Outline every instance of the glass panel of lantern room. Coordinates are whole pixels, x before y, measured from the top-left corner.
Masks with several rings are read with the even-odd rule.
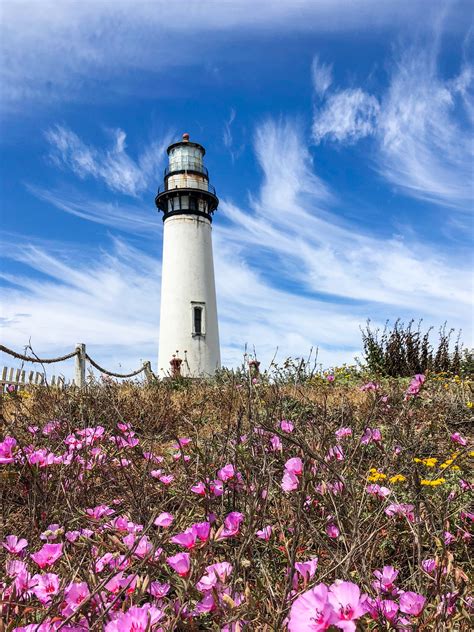
[[[182,144],[184,145],[179,145],[171,150],[169,156],[169,162],[170,170],[185,170],[187,169],[199,171],[203,171],[203,161],[202,150],[195,147]]]

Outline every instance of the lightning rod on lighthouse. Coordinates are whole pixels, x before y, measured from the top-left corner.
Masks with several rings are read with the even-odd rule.
[[[212,375],[220,366],[220,354],[212,244],[212,216],[219,203],[214,187],[209,183],[208,171],[202,162],[206,151],[203,146],[189,140],[189,134],[183,134],[182,141],[171,144],[168,148],[169,164],[164,173],[164,184],[159,188],[155,201],[157,208],[162,211],[164,225],[158,370],[162,378],[177,372],[184,376],[199,377]]]

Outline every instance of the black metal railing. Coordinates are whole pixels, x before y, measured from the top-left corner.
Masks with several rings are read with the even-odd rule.
[[[162,194],[160,193],[177,191],[204,192],[204,193],[208,192],[217,197],[216,190],[214,186],[206,182],[206,188],[190,187],[185,186],[183,187],[169,187],[166,185],[162,185],[158,188],[157,195]]]
[[[199,162],[191,161],[184,161],[180,162],[176,162],[175,164],[167,166],[164,170],[164,175],[165,177],[173,173],[180,173],[188,171],[194,172],[201,173],[208,177],[208,169]]]

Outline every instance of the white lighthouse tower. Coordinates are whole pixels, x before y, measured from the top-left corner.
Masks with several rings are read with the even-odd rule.
[[[158,368],[161,378],[175,373],[176,366],[180,364],[181,375],[195,377],[212,375],[220,366],[220,354],[212,244],[212,215],[219,203],[214,187],[209,184],[208,172],[203,163],[205,147],[189,140],[189,134],[183,134],[182,140],[168,146],[169,164],[164,173],[164,184],[159,189],[155,201],[157,208],[162,211],[164,224],[160,326]]]

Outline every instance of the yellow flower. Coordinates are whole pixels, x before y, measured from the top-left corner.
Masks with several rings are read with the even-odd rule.
[[[466,406],[470,409],[472,409],[474,406],[474,402],[470,401],[469,400],[466,404]]]
[[[378,480],[382,480],[387,478],[387,477],[384,473],[378,472],[375,468],[371,468],[370,472],[372,473],[367,477],[367,481],[370,482],[377,482]]]
[[[432,480],[424,479],[420,481],[421,485],[430,486],[434,487],[442,484],[445,483],[445,478],[437,478],[439,479]]]
[[[470,457],[474,457],[474,451],[470,451],[469,454]]]
[[[397,475],[392,476],[389,480],[390,483],[394,483],[403,482],[406,480],[406,477],[400,474],[395,474]]]

